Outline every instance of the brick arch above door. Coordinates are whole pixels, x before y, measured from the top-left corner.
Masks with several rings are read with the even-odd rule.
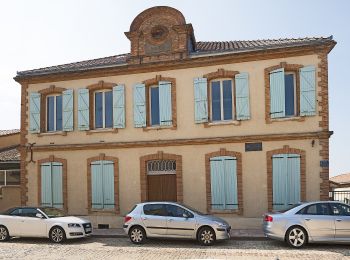
[[[151,160],[175,160],[176,162],[176,178],[177,202],[183,203],[183,189],[182,166],[182,156],[180,155],[172,154],[168,154],[161,151],[159,151],[155,154],[151,154],[140,157],[140,174],[141,202],[146,202],[148,199],[148,195],[147,170],[147,162]]]

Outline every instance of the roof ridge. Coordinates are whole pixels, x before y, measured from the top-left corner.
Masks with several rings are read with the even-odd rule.
[[[330,178],[331,179],[337,177],[343,176],[346,175],[350,175],[350,172],[346,173],[344,173],[336,175]]]
[[[303,37],[291,38],[285,37],[287,38],[269,38],[250,40],[232,40],[214,41],[198,41],[195,43],[211,43],[230,42],[247,42],[266,41],[272,41],[291,40],[317,40],[321,39],[326,40],[331,40],[333,39],[333,35],[332,35],[325,37],[321,36]]]

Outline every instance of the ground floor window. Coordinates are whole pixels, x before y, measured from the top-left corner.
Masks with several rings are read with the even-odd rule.
[[[56,162],[49,162],[47,163],[42,163],[41,166],[41,206],[50,207],[63,208],[63,167],[62,163]]]
[[[272,156],[272,163],[273,185],[273,210],[281,210],[287,208],[292,205],[300,202],[300,187],[300,171],[301,173],[300,160],[301,156],[298,154],[276,154]]]
[[[237,161],[236,157],[224,156],[214,157],[210,158],[210,167],[211,189],[211,205],[212,209],[217,210],[227,210],[238,209],[238,203],[237,180]]]
[[[20,170],[18,169],[13,169],[9,170],[0,170],[0,186],[7,186],[16,185],[20,185]]]
[[[114,174],[114,162],[106,160],[101,160],[99,161],[93,161],[91,164],[91,182],[92,204],[92,209],[115,209]]]

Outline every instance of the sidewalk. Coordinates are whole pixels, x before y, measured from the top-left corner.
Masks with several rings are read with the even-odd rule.
[[[262,230],[260,229],[232,229],[230,233],[231,235],[231,239],[240,240],[258,240],[265,239],[265,237]],[[116,238],[127,237],[127,235],[125,234],[123,229],[119,228],[114,228],[116,229],[94,229],[93,234],[94,237],[107,238]]]

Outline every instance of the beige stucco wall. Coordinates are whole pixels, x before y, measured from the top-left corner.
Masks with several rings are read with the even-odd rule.
[[[122,141],[133,141],[167,139],[175,139],[205,137],[222,136],[233,136],[246,135],[306,132],[321,130],[318,123],[321,118],[317,112],[317,116],[309,117],[303,122],[292,121],[282,122],[277,122],[270,124],[265,124],[265,93],[264,68],[277,65],[281,62],[286,62],[292,64],[314,65],[317,68],[316,75],[318,75],[318,60],[317,55],[309,55],[307,56],[293,57],[281,59],[277,59],[221,65],[165,71],[106,77],[58,82],[54,82],[29,85],[29,92],[36,91],[47,88],[51,85],[77,90],[79,88],[84,88],[89,85],[94,84],[101,80],[121,84],[125,84],[126,90],[126,129],[120,129],[117,134],[111,133],[95,133],[88,135],[83,131],[77,131],[77,108],[74,112],[75,124],[75,128],[74,132],[69,132],[67,136],[51,135],[47,137],[37,137],[37,135],[28,134],[28,142],[38,145],[51,143],[60,144],[83,143]],[[193,79],[204,75],[204,74],[217,71],[218,68],[223,68],[227,70],[233,70],[249,73],[250,97],[251,120],[243,121],[240,126],[226,125],[204,128],[202,124],[194,124],[194,102]],[[153,78],[157,75],[161,75],[164,77],[172,77],[176,79],[177,117],[177,122],[178,126],[176,131],[170,129],[159,131],[149,131],[145,132],[139,128],[134,128],[133,121],[133,85],[147,79]],[[75,108],[77,105],[78,95],[75,91]]]
[[[267,211],[267,188],[266,155],[266,151],[282,148],[284,144],[294,148],[302,149],[306,151],[306,172],[307,200],[319,200],[320,181],[319,174],[320,170],[319,163],[320,162],[318,141],[313,148],[310,140],[303,140],[301,141],[295,141],[263,142],[263,151],[249,152],[244,152],[244,143],[240,144],[228,144],[170,147],[144,148],[114,149],[107,149],[84,151],[40,152],[34,153],[34,160],[46,158],[53,154],[57,157],[67,159],[68,173],[68,211],[72,214],[87,214],[87,158],[99,155],[100,153],[104,153],[108,156],[113,156],[118,157],[119,161],[120,191],[120,203],[121,215],[126,214],[134,204],[140,202],[140,168],[139,157],[146,155],[161,152],[182,155],[184,203],[195,207],[206,212],[205,167],[205,154],[217,151],[221,148],[225,148],[230,151],[237,151],[243,154],[242,158],[243,166],[243,195],[244,217],[258,217]],[[34,205],[38,204],[37,175],[37,164],[31,163],[28,166],[29,205]]]
[[[1,212],[9,208],[19,206],[21,205],[20,198],[20,187],[18,186],[3,186],[5,187],[0,187],[0,212]]]

